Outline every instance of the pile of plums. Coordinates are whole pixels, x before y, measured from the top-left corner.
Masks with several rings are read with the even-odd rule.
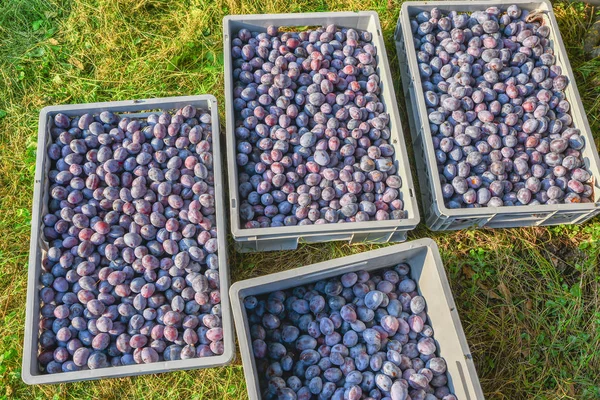
[[[43,235],[49,246],[43,257],[39,292],[40,310],[39,362],[44,372],[52,373],[209,356],[223,353],[217,235],[213,165],[211,117],[210,112],[188,105],[172,113],[153,113],[144,118],[132,118],[107,111],[71,117],[61,113],[55,115],[50,133],[52,141],[47,150],[49,160],[47,213],[43,217]]]
[[[513,5],[503,9],[492,7],[469,14],[452,11],[445,15],[437,8],[419,13],[411,22],[421,79],[444,198],[449,208],[575,203],[591,202],[593,193],[592,175],[585,167],[582,154],[585,142],[580,130],[574,127],[565,90],[570,83],[559,66],[549,37],[550,29],[543,15],[528,12]]]
[[[411,278],[409,265],[402,263],[390,269],[367,272],[348,273],[338,277],[283,291],[275,291],[267,295],[245,297],[244,304],[250,325],[251,345],[259,377],[263,398],[285,400],[331,399],[336,400],[357,400],[362,398],[404,400],[457,399],[449,390],[446,361],[436,355],[437,348],[432,327],[427,324],[426,303],[424,298],[418,294],[416,282]]]
[[[296,32],[281,32],[274,26],[261,33],[242,29],[232,41],[236,151],[236,160],[239,178],[240,218],[245,228],[271,227],[398,219],[407,217],[400,191],[402,181],[398,174],[398,165],[390,138],[389,117],[380,98],[382,85],[391,85],[391,82],[380,82],[377,49],[372,43],[372,33],[330,25],[319,29]]]

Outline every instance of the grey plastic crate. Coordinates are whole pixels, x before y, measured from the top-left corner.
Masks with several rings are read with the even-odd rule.
[[[426,224],[431,230],[455,230],[473,227],[501,228],[583,223],[600,213],[600,187],[598,181],[600,174],[598,154],[567,55],[550,2],[546,0],[529,1],[525,0],[502,0],[498,1],[449,1],[407,2],[403,4],[395,33],[395,39],[400,65],[402,82],[411,132]],[[574,126],[580,129],[586,143],[583,153],[585,164],[595,178],[593,203],[470,208],[450,209],[444,203],[432,139],[413,40],[413,36],[410,26],[410,18],[423,11],[428,11],[437,6],[445,13],[450,11],[469,12],[484,9],[491,6],[506,7],[512,4],[517,4],[523,9],[529,11],[537,10],[542,12],[551,29],[549,38],[555,51],[556,61],[570,81],[565,93],[570,103]]]
[[[350,272],[362,270],[371,271],[393,266],[404,261],[411,266],[411,276],[418,284],[417,290],[427,301],[428,324],[434,329],[436,344],[439,350],[439,356],[444,357],[448,365],[449,386],[459,399],[484,399],[483,393],[447,279],[437,246],[433,240],[425,238],[351,256],[332,260],[265,276],[234,283],[230,290],[232,308],[242,359],[249,398],[253,400],[261,399],[261,395],[255,362],[251,347],[250,327],[243,301],[246,296],[255,296],[292,288],[341,275]]]
[[[217,102],[215,97],[211,95],[192,96],[70,105],[46,107],[40,111],[38,134],[38,143],[32,215],[25,330],[22,365],[22,380],[28,384],[50,384],[106,378],[111,378],[181,370],[221,366],[230,363],[235,356],[232,319],[228,295],[229,281],[229,268],[227,259],[226,220],[224,206],[222,168],[220,154],[221,154]],[[72,117],[86,113],[97,113],[107,110],[117,113],[127,113],[132,116],[143,117],[149,115],[151,110],[170,110],[180,108],[189,104],[201,108],[210,110],[212,118],[214,169],[217,226],[221,233],[218,236],[219,272],[221,287],[222,323],[224,334],[224,354],[215,356],[174,361],[161,361],[156,363],[114,367],[53,374],[41,374],[37,361],[40,311],[39,284],[42,257],[48,248],[48,244],[41,235],[42,225],[41,218],[47,210],[48,188],[47,174],[50,167],[46,149],[51,143],[50,130],[53,124],[53,116],[60,112]]]
[[[223,21],[225,72],[226,126],[226,137],[230,203],[230,217],[233,236],[236,242],[236,249],[241,252],[284,250],[296,249],[299,242],[309,243],[342,240],[353,242],[396,242],[405,241],[407,231],[414,229],[420,220],[408,158],[395,94],[378,16],[376,12],[328,12],[322,13],[247,15],[226,16]],[[395,147],[396,162],[399,166],[398,172],[403,181],[403,187],[399,191],[409,218],[401,220],[376,221],[349,223],[251,229],[244,229],[239,218],[240,197],[238,191],[238,178],[236,162],[235,116],[233,106],[233,87],[231,49],[231,40],[240,29],[245,28],[255,31],[265,32],[269,25],[288,27],[322,26],[328,24],[335,24],[341,27],[354,28],[371,32],[378,54],[378,72],[381,78],[382,100],[390,117],[391,144]]]

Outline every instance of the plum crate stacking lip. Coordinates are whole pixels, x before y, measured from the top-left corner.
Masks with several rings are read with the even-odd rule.
[[[418,224],[420,219],[399,113],[379,20],[377,12],[326,12],[320,13],[245,15],[226,16],[223,21],[225,65],[226,138],[230,202],[230,215],[232,232],[237,250],[243,252],[285,250],[296,249],[299,242],[313,243],[340,240],[352,242],[398,242],[405,241],[407,232],[414,229]],[[381,79],[381,100],[390,116],[391,145],[395,147],[395,161],[398,166],[398,173],[404,183],[399,193],[409,218],[400,220],[357,222],[352,223],[246,229],[242,226],[239,215],[240,196],[238,190],[238,178],[236,161],[235,118],[233,106],[233,88],[231,50],[231,40],[239,30],[246,28],[252,31],[266,32],[267,26],[292,27],[320,26],[334,23],[336,26],[369,31],[373,37],[373,43],[377,49],[378,73]]]
[[[261,399],[255,361],[251,348],[252,341],[246,311],[242,303],[245,297],[266,294],[279,290],[285,290],[348,273],[362,270],[371,271],[393,266],[404,261],[411,266],[411,278],[417,282],[417,289],[427,302],[428,323],[436,333],[434,337],[440,356],[446,359],[448,370],[448,385],[457,398],[475,400],[484,398],[477,374],[452,295],[437,246],[433,240],[425,238],[351,256],[336,259],[303,267],[235,283],[231,286],[230,293],[233,313],[249,396],[253,400]]]
[[[395,32],[395,39],[400,66],[403,87],[416,161],[416,166],[426,223],[429,228],[436,231],[465,229],[471,227],[505,228],[583,223],[600,213],[600,187],[598,181],[600,175],[598,154],[567,55],[550,2],[545,0],[531,2],[524,0],[501,0],[501,2],[483,1],[458,2],[454,1],[408,2],[403,4]],[[542,11],[544,20],[551,28],[549,38],[554,49],[556,61],[570,81],[565,93],[570,104],[574,127],[581,130],[581,134],[585,139],[585,145],[582,154],[585,165],[592,173],[594,194],[592,203],[469,208],[449,209],[444,203],[426,107],[410,23],[410,18],[423,11],[429,11],[437,6],[444,14],[450,11],[471,12],[494,6],[505,8],[514,3],[526,11]]]
[[[218,115],[216,98],[211,95],[191,96],[70,105],[46,107],[40,111],[38,134],[38,143],[32,215],[25,330],[22,366],[22,380],[28,384],[49,384],[118,377],[220,366],[230,363],[235,356],[232,319],[229,301],[227,294],[229,286],[229,269],[227,259],[226,222],[223,195],[223,185]],[[40,234],[42,224],[41,217],[47,209],[48,187],[47,174],[51,165],[47,156],[47,148],[51,143],[50,131],[56,114],[61,113],[71,117],[89,113],[98,113],[106,110],[134,117],[144,117],[150,114],[149,110],[172,110],[188,105],[210,110],[213,136],[214,171],[217,225],[219,230],[218,239],[219,271],[222,312],[224,351],[222,355],[173,361],[160,361],[155,363],[103,368],[51,374],[44,374],[40,372],[37,359],[40,311],[39,286],[42,257],[48,248],[48,244]]]

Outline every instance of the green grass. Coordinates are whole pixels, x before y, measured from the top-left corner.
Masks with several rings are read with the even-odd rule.
[[[51,386],[27,387],[20,379],[32,186],[34,171],[38,112],[45,105],[211,93],[223,102],[223,67],[221,20],[227,14],[296,11],[376,10],[380,16],[393,74],[397,79],[399,70],[392,38],[401,2],[368,0],[273,0],[269,1],[211,0],[0,0],[0,398],[81,399],[127,398],[246,399],[245,383],[240,362],[224,368]],[[439,244],[459,311],[486,396],[491,399],[600,399],[600,278],[599,259],[600,221],[596,220],[579,227],[566,227],[433,233],[422,227],[411,233],[409,239],[431,236]],[[581,3],[556,3],[555,10],[589,120],[597,141],[600,128],[600,59],[586,61],[580,49],[585,30],[592,22],[592,10]],[[295,252],[231,255],[231,273],[234,281],[364,251],[378,246],[329,243],[302,245]],[[399,95],[399,106],[405,103]]]

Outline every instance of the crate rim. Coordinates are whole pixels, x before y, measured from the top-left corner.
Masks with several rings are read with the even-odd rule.
[[[371,259],[399,254],[406,251],[424,251],[433,257],[433,263],[424,262],[422,269],[427,265],[433,264],[432,268],[436,271],[440,281],[444,299],[449,311],[462,353],[466,355],[464,359],[467,369],[468,376],[462,380],[464,384],[466,380],[472,384],[476,397],[483,399],[483,393],[473,359],[469,347],[453,297],[438,247],[435,241],[430,238],[422,238],[413,241],[409,241],[382,248],[303,266],[236,282],[230,288],[230,293],[232,308],[241,355],[249,397],[255,399],[254,395],[260,392],[255,376],[254,357],[251,350],[250,334],[248,329],[246,329],[247,321],[244,317],[242,291],[249,290],[267,285],[272,282],[288,281],[278,290],[287,290],[297,286],[293,281],[294,277],[303,279],[315,276],[310,282],[338,275],[344,272],[356,271]],[[265,288],[257,295],[269,293],[269,289]],[[385,267],[371,269],[377,270]]]
[[[396,92],[391,82],[388,89],[394,104],[386,104],[387,111],[393,120],[400,150],[402,157],[394,157],[399,166],[406,169],[406,177],[403,181],[407,195],[403,200],[405,205],[404,209],[410,212],[408,218],[397,220],[354,222],[341,224],[330,224],[283,227],[253,228],[244,228],[239,217],[239,207],[241,200],[238,189],[235,184],[237,171],[235,160],[236,150],[228,147],[226,151],[229,157],[227,161],[230,198],[229,203],[230,225],[233,238],[238,243],[256,242],[259,238],[267,239],[274,235],[282,235],[289,240],[295,238],[300,240],[311,235],[328,234],[348,234],[353,231],[359,234],[386,229],[391,233],[402,231],[407,232],[416,228],[421,219],[414,182],[411,172],[409,159],[400,116]],[[275,22],[291,18],[297,18],[296,22],[284,25],[301,27],[307,25],[305,19],[317,18],[322,19],[308,25],[321,25],[323,18],[350,17],[366,17],[373,18],[383,46],[378,46],[378,56],[385,58],[386,62],[380,63],[381,73],[391,77],[389,62],[382,35],[379,17],[376,11],[336,11],[328,12],[261,14],[244,14],[228,15],[223,18],[223,39],[225,63],[225,102],[226,124],[225,134],[227,143],[231,142],[235,147],[235,137],[229,138],[229,130],[232,136],[235,123],[232,100],[233,80],[231,76],[232,72],[231,57],[231,38],[229,34],[231,22],[242,22],[271,21]],[[264,251],[260,249],[253,251]]]
[[[26,304],[25,329],[21,367],[21,378],[27,385],[52,384],[135,376],[143,374],[158,373],[223,366],[232,362],[236,357],[233,318],[228,294],[230,279],[230,274],[228,262],[226,233],[227,226],[225,204],[223,200],[216,213],[217,224],[224,227],[225,233],[218,236],[219,261],[219,275],[221,282],[222,327],[224,332],[224,354],[186,360],[160,361],[155,363],[91,369],[53,374],[41,373],[35,374],[30,372],[36,364],[32,362],[34,354],[37,360],[37,347],[39,331],[37,322],[39,318],[39,286],[36,275],[41,266],[41,257],[37,257],[37,252],[42,250],[42,245],[47,243],[41,236],[43,197],[46,182],[41,180],[46,174],[44,167],[46,161],[46,149],[51,140],[47,125],[49,116],[62,112],[75,112],[82,113],[93,110],[97,112],[105,110],[117,112],[124,107],[131,109],[120,111],[124,113],[147,111],[154,108],[169,110],[191,103],[207,102],[202,108],[206,107],[211,114],[211,124],[213,131],[213,153],[217,147],[222,154],[217,98],[210,94],[167,97],[130,100],[58,105],[47,106],[41,109],[38,121],[38,146],[36,154],[36,164],[29,253]],[[213,163],[215,179],[215,192],[220,194],[219,198],[224,199],[223,184],[224,175],[221,159],[215,157]]]
[[[570,103],[574,102],[583,123],[582,127],[577,127],[584,134],[586,141],[586,146],[594,145],[591,152],[593,160],[596,165],[600,165],[600,159],[596,150],[589,124],[573,74],[571,66],[553,10],[550,0],[517,0],[503,1],[499,4],[488,0],[474,0],[463,2],[454,0],[442,1],[417,1],[403,2],[396,29],[402,29],[403,41],[395,35],[394,39],[396,43],[403,42],[409,71],[408,79],[412,82],[415,88],[415,104],[419,115],[425,105],[422,90],[422,81],[420,75],[412,73],[411,61],[416,60],[416,50],[410,41],[414,36],[410,28],[410,9],[424,7],[452,8],[459,12],[464,8],[475,6],[487,7],[492,6],[505,7],[512,4],[542,4],[547,8],[543,11],[550,20],[551,29],[556,35],[557,39],[554,44],[555,50],[562,55],[563,73],[569,78],[569,82],[574,91],[574,99],[569,99]],[[429,185],[434,195],[431,204],[436,207],[435,213],[440,217],[444,218],[479,217],[484,218],[497,215],[510,215],[521,212],[535,214],[540,214],[565,211],[591,211],[600,208],[600,202],[561,204],[553,205],[549,204],[533,205],[471,208],[461,208],[455,209],[447,207],[442,195],[441,182],[432,175],[429,180]],[[427,122],[423,124],[421,139],[424,143],[424,151],[426,152],[432,148],[431,131]],[[439,169],[433,158],[426,155],[425,166],[430,172],[437,174]]]

